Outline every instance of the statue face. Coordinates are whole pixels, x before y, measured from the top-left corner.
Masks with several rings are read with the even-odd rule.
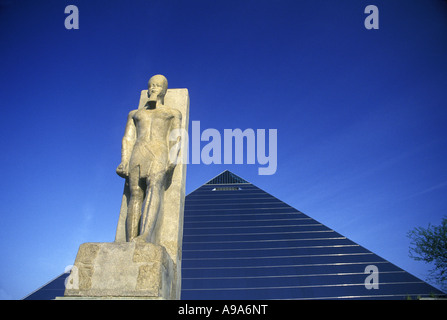
[[[148,96],[150,96],[154,94],[158,96],[163,96],[166,94],[167,86],[167,79],[162,76],[157,75],[152,77],[149,81],[148,86]]]

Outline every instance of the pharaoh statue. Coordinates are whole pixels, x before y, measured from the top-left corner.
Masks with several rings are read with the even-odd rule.
[[[167,79],[162,75],[155,75],[149,79],[146,103],[140,108],[129,112],[122,142],[121,162],[116,170],[117,174],[126,179],[126,185],[128,189],[128,196],[127,203],[123,203],[121,211],[125,211],[126,215],[123,220],[125,236],[125,241],[144,242],[153,242],[152,238],[157,221],[160,217],[164,193],[169,186],[172,175],[176,165],[180,149],[180,136],[172,142],[169,134],[175,129],[181,130],[182,116],[181,111],[164,104],[165,97],[168,85]],[[123,205],[128,207],[123,209]]]
[[[117,174],[125,180],[119,218],[114,242],[90,242],[81,244],[62,299],[92,298],[97,299],[133,298],[154,299],[180,299],[181,289],[181,267],[183,228],[183,220],[186,178],[186,162],[183,155],[187,155],[187,137],[189,110],[189,94],[186,88],[168,89],[167,79],[161,75],[156,75],[150,78],[147,90],[141,90],[138,108],[129,112],[122,141],[121,162],[116,170]]]

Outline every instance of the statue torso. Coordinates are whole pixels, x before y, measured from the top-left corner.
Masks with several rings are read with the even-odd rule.
[[[144,168],[154,161],[158,163],[164,167],[168,160],[168,138],[171,127],[171,123],[175,115],[173,109],[164,106],[153,109],[140,109],[136,110],[132,117],[136,128],[136,141],[133,148],[130,166],[133,167],[137,165],[140,166],[142,171],[148,171]]]

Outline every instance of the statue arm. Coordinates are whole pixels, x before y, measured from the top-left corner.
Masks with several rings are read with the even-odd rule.
[[[136,140],[136,129],[133,118],[134,113],[135,112],[131,111],[128,116],[124,135],[122,141],[122,162],[124,163],[128,163]]]
[[[133,117],[135,110],[129,113],[125,129],[125,132],[122,140],[121,157],[121,164],[117,167],[117,174],[123,177],[128,177],[128,165],[136,139],[136,128],[134,122]]]
[[[171,128],[171,134],[175,135],[177,139],[169,139],[170,160],[168,168],[168,170],[173,170],[175,167],[177,163],[179,154],[181,149],[181,143],[182,133],[181,128],[182,118],[182,114],[177,109],[176,112],[172,121]]]

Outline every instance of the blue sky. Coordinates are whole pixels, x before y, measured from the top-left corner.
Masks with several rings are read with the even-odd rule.
[[[258,176],[259,164],[231,165],[190,164],[187,169],[187,193],[192,191],[222,171],[227,169],[424,280],[429,267],[408,257],[409,240],[405,234],[414,227],[440,223],[447,210],[447,2],[440,0],[401,1],[317,0],[138,1],[49,1],[1,0],[0,5],[0,125],[2,182],[0,186],[2,229],[1,236],[0,299],[19,299],[63,272],[65,267],[73,263],[79,246],[82,242],[113,241],[120,206],[123,180],[114,173],[120,161],[121,140],[128,112],[137,106],[140,90],[145,89],[150,76],[159,73],[166,75],[170,88],[188,88],[190,96],[190,121],[200,121],[201,129],[278,129],[278,170],[271,176]],[[66,30],[64,8],[71,3],[79,7],[79,30]],[[379,30],[366,30],[364,9],[369,3],[379,7]]]

